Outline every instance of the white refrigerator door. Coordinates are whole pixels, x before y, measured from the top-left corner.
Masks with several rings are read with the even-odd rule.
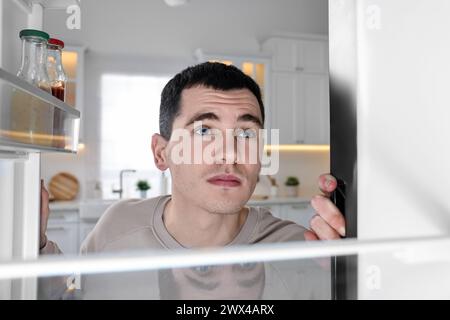
[[[28,259],[34,259],[38,258],[39,232],[40,192],[40,153],[26,153],[5,151],[0,149],[0,260],[7,261],[13,259],[21,260]],[[0,282],[0,299],[32,299],[36,298],[36,283],[35,279],[30,278],[26,279],[18,279],[11,281],[4,281]]]
[[[450,143],[448,139],[450,135],[450,98],[448,84],[450,72],[450,37],[448,33],[450,26],[448,15],[450,11],[450,2],[446,0],[416,0],[412,1],[404,0],[358,1],[358,49],[358,192],[359,197],[358,218],[358,233],[360,238],[403,237],[449,234],[450,228],[450,198],[447,193],[450,186]]]
[[[357,121],[357,234],[359,239],[396,238],[448,235],[450,231],[450,199],[448,192],[450,185],[450,125],[449,64],[450,50],[449,20],[450,0],[330,0],[330,76],[336,87],[340,86],[356,105]],[[416,298],[427,291],[426,283],[417,283],[412,275],[406,277],[402,263],[397,270],[391,266],[389,275],[382,271],[396,259],[383,256],[359,257],[358,273],[359,279],[358,289],[360,298],[383,298],[395,297]],[[449,287],[450,281],[445,276],[448,272],[433,270],[434,283],[442,282],[442,291]],[[373,276],[373,270],[377,270],[377,282],[380,286],[368,286],[368,275]],[[426,266],[416,261],[418,266],[415,272],[427,271]],[[437,254],[430,249],[429,255]]]

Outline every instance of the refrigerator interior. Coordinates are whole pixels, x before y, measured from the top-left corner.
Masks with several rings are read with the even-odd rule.
[[[225,257],[240,256],[234,262],[253,271],[252,293],[274,298],[298,299],[303,298],[333,299],[332,285],[342,288],[344,295],[365,299],[370,298],[449,298],[448,239],[434,238],[421,241],[419,237],[446,236],[450,228],[450,201],[446,194],[450,179],[446,166],[450,161],[449,143],[450,129],[447,123],[450,115],[447,81],[450,69],[446,59],[450,54],[446,33],[450,3],[445,0],[434,0],[433,5],[424,0],[330,0],[330,59],[332,108],[344,108],[331,110],[332,152],[336,151],[332,171],[345,182],[345,207],[348,235],[359,240],[340,240],[335,243],[299,244],[282,244],[267,251],[263,258],[254,258],[259,251],[249,248],[246,256],[237,249]],[[190,255],[166,256],[158,260],[160,253],[106,257],[98,256],[45,258],[37,261],[38,253],[40,156],[39,151],[1,147],[0,155],[0,259],[8,262],[0,264],[0,299],[38,299],[37,278],[44,280],[51,274],[74,276],[75,284],[65,292],[65,298],[126,298],[132,296],[139,298],[161,298],[161,281],[169,280],[172,286],[174,273],[161,272],[173,264],[173,269],[188,268],[187,272],[210,271],[209,267],[215,264],[223,269],[221,279],[237,280],[228,272],[233,270],[215,260],[216,251],[204,256],[196,263],[179,266],[180,261],[189,261]],[[13,46],[16,53],[21,50],[15,43],[20,26],[40,27],[43,12],[37,7],[30,10],[17,5],[16,1],[1,1],[0,6],[1,42],[0,59],[1,67],[12,73],[18,55],[5,48]],[[77,273],[82,269],[88,280],[82,296],[78,290],[83,284]],[[344,263],[336,265],[344,274],[334,274],[332,264],[335,256]],[[398,238],[416,238],[410,242],[396,242]],[[342,117],[338,110],[344,110],[349,117]],[[296,283],[304,283],[304,287],[291,287]]]
[[[41,152],[75,153],[78,143],[79,121],[79,112],[46,93],[15,76],[20,65],[21,51],[21,43],[18,39],[19,31],[25,28],[42,29],[43,15],[43,8],[40,4],[18,0],[0,1],[0,191],[0,260],[4,263],[14,260],[34,260],[38,258],[39,244],[40,179]],[[37,278],[6,280],[0,281],[0,299],[35,299],[37,295]],[[47,125],[44,131],[39,131],[44,128],[42,119],[50,113],[52,118],[58,111],[62,120],[59,125]],[[59,136],[54,132],[65,132]],[[26,112],[30,107],[32,111]]]

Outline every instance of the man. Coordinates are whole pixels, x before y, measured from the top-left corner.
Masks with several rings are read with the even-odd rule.
[[[259,87],[253,80],[235,67],[217,63],[204,63],[186,69],[177,75],[167,84],[162,93],[160,109],[160,133],[153,136],[151,145],[155,164],[162,171],[169,169],[172,177],[172,194],[145,200],[126,200],[118,202],[108,209],[82,245],[82,253],[156,248],[173,249],[289,241],[337,239],[345,234],[345,222],[341,213],[327,197],[337,186],[336,180],[330,175],[319,176],[319,185],[324,194],[312,198],[312,205],[317,214],[311,221],[311,231],[292,222],[273,217],[268,210],[245,206],[255,188],[261,168],[261,162],[251,163],[238,161],[240,153],[249,154],[252,140],[259,146],[263,143],[255,133],[264,126],[264,108]],[[45,237],[48,214],[48,193],[42,188],[41,238],[41,254],[60,253],[58,246]],[[181,155],[191,159],[196,151],[205,151],[212,143],[216,143],[210,154],[215,163],[180,163],[176,158]],[[244,149],[227,148],[230,139],[223,143],[217,136],[229,136],[230,129],[232,140],[239,140]],[[189,140],[180,150],[180,143],[174,136],[174,131],[187,133],[184,137]]]

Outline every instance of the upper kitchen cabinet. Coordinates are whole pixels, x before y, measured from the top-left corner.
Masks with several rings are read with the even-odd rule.
[[[264,42],[262,47],[264,52],[270,53],[273,57],[272,62],[272,71],[277,71],[317,73],[328,73],[328,46],[326,38],[318,37],[313,39],[278,38],[271,38]]]
[[[199,63],[208,61],[213,62],[220,62],[229,65],[233,65],[242,70],[247,75],[254,79],[259,86],[261,90],[263,101],[266,105],[270,99],[269,94],[270,92],[269,88],[270,66],[271,62],[270,55],[266,54],[250,56],[238,55],[230,55],[205,53],[202,49],[197,49],[194,55]],[[266,114],[266,118],[270,118],[270,114]]]
[[[279,144],[305,144],[309,145],[316,144],[329,144],[330,123],[329,118],[329,86],[328,63],[328,44],[326,39],[321,37],[313,38],[309,37],[304,39],[296,38],[270,38],[262,44],[263,51],[271,54],[272,58],[270,77],[270,101],[266,108],[270,110],[271,118],[268,126],[272,129],[280,129]]]
[[[66,103],[80,111],[83,115],[84,97],[84,65],[85,47],[66,46],[62,54],[63,67],[68,79],[66,85]],[[80,142],[84,142],[84,121],[81,119],[80,132]]]
[[[319,74],[315,74],[280,72],[272,72],[272,103],[270,107],[272,116],[271,123],[271,129],[280,129],[279,144],[329,144],[329,110],[328,77]]]

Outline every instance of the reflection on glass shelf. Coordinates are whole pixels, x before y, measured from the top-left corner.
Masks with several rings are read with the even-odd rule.
[[[331,275],[328,261],[325,266],[320,266],[316,261],[310,260],[289,262],[272,262],[246,263],[223,265],[207,265],[188,268],[171,268],[148,271],[115,273],[87,274],[80,277],[80,289],[74,284],[65,290],[62,297],[66,299],[129,299],[194,300],[273,300],[281,299],[290,300],[320,299],[328,301],[331,297]],[[42,278],[40,282],[40,299],[55,298],[55,292],[45,291],[51,283],[57,282],[59,278]]]
[[[335,288],[356,294],[346,298],[369,299],[450,299],[450,238],[432,237],[433,238],[364,241],[347,239],[335,241],[298,242],[217,248],[205,248],[201,250],[164,250],[142,251],[118,249],[108,252],[87,254],[81,257],[57,256],[43,257],[35,261],[0,262],[0,285],[8,285],[8,278],[14,282],[31,280],[39,275],[37,299],[67,299],[333,299]],[[333,268],[336,259],[349,261],[348,269],[353,273],[353,277],[344,277]]]
[[[80,113],[75,109],[55,98],[49,94],[8,73],[0,68],[0,145],[41,150],[49,150],[69,152],[77,152],[80,118]]]

